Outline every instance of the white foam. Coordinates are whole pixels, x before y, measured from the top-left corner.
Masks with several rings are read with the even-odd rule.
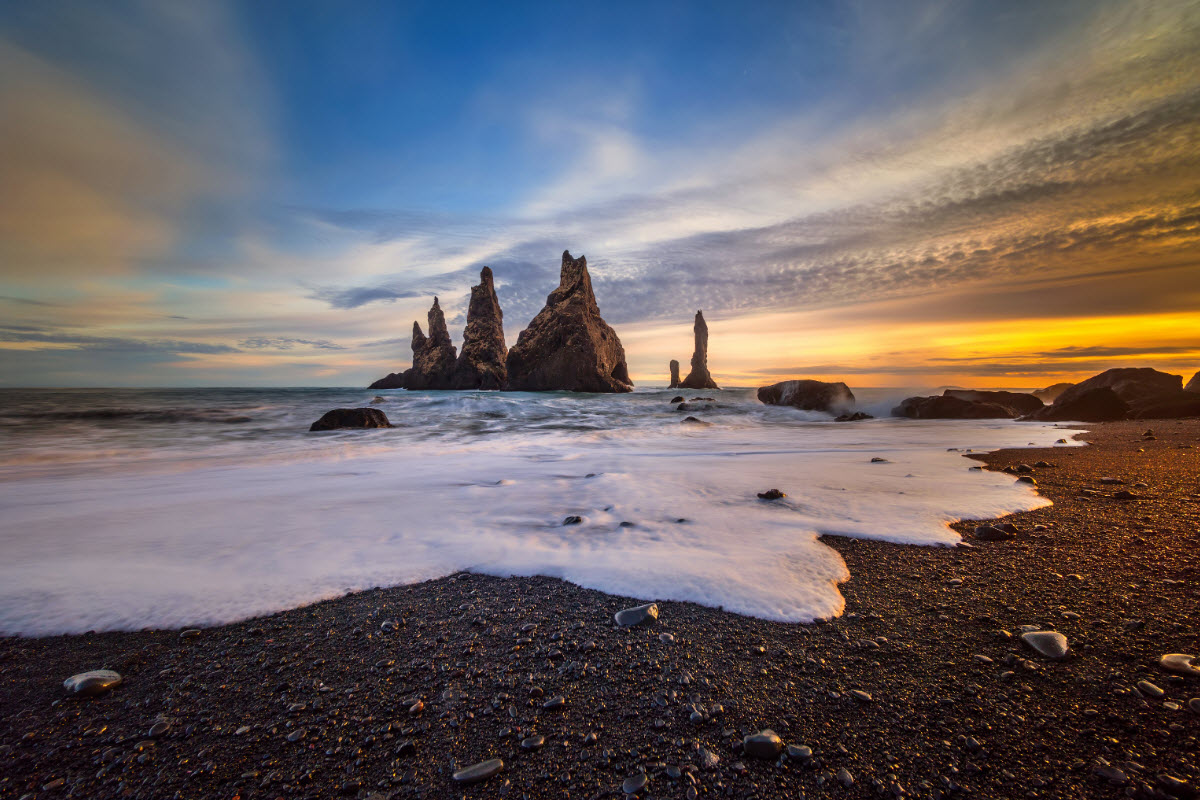
[[[332,440],[316,437],[300,458],[292,445],[277,458],[219,460],[180,456],[168,469],[69,469],[53,476],[25,477],[10,471],[0,483],[0,632],[30,635],[223,623],[371,587],[404,584],[468,569],[498,575],[552,575],[589,587],[648,600],[687,600],[773,620],[804,621],[840,614],[844,603],[836,585],[849,577],[843,560],[817,536],[826,533],[921,545],[951,545],[959,538],[946,524],[960,518],[988,518],[1049,504],[1007,475],[967,470],[972,463],[947,447],[983,449],[1053,443],[1063,431],[1035,423],[880,420],[850,424],[804,422],[804,416],[773,408],[768,424],[744,415],[704,428],[679,425],[675,415],[634,427],[576,431],[513,428],[491,435],[449,439],[401,429]],[[777,487],[789,495],[783,502],[760,502],[755,493]],[[563,527],[566,515],[580,515],[584,523]]]

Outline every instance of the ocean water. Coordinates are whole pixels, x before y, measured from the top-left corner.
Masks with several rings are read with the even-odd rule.
[[[650,600],[685,600],[774,620],[804,622],[839,614],[844,603],[836,585],[849,577],[844,562],[818,535],[833,534],[925,546],[951,546],[960,539],[947,524],[963,518],[988,518],[1049,504],[1009,475],[970,471],[961,451],[1050,444],[1071,434],[1046,424],[1003,421],[915,421],[887,419],[835,424],[828,415],[761,405],[751,389],[708,392],[720,407],[695,413],[711,426],[686,426],[668,401],[677,390],[642,390],[626,395],[371,391],[355,389],[0,390],[0,633],[29,635],[217,624],[298,606],[354,590],[415,582],[467,569],[497,575],[552,575],[589,587]],[[327,409],[366,405],[378,394],[394,429],[308,433],[308,426]],[[862,404],[883,414],[896,398],[877,392]],[[755,494],[772,487],[788,493],[783,501],[763,502]]]

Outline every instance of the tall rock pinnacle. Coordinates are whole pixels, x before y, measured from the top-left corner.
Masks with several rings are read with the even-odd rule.
[[[701,389],[720,389],[709,373],[707,365],[708,329],[701,311],[698,310],[695,317],[694,329],[695,341],[695,347],[691,362],[691,370],[687,377],[680,383],[680,388]]]
[[[669,363],[670,373],[670,384],[668,388],[674,389],[679,388],[681,384],[680,375],[680,363],[676,360],[672,359]]]
[[[614,330],[601,319],[584,256],[574,260],[568,251],[563,252],[559,288],[551,292],[544,307],[519,336],[507,359],[509,389],[521,391],[565,390],[583,392],[627,392],[632,390],[623,348]]]
[[[429,334],[427,338],[422,334],[419,324],[415,323],[412,342],[413,352],[413,367],[406,372],[405,389],[440,389],[449,388],[449,382],[456,363],[456,348],[452,345],[443,312],[436,296],[427,316]]]
[[[458,358],[449,389],[502,389],[507,381],[506,357],[508,351],[504,340],[503,315],[494,287],[492,270],[486,266],[481,269],[480,284],[472,287],[461,353]]]

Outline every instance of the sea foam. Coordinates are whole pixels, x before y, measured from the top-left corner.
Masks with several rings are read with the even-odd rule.
[[[844,603],[836,585],[850,577],[840,555],[817,539],[822,533],[917,545],[954,545],[960,538],[947,524],[963,518],[990,518],[1049,504],[1006,474],[970,471],[961,451],[1051,444],[1066,434],[1047,425],[1004,421],[914,421],[885,419],[847,424],[832,423],[827,416],[759,406],[745,393],[721,393],[709,427],[681,425],[662,392],[620,397],[397,392],[380,406],[401,428],[309,435],[293,411],[253,412],[240,428],[266,426],[279,435],[257,438],[240,433],[196,443],[186,427],[126,450],[145,456],[87,461],[67,457],[53,469],[30,470],[25,462],[0,466],[0,633],[29,635],[216,624],[282,610],[354,590],[415,582],[467,569],[501,576],[547,574],[600,590],[647,600],[686,600],[772,620],[803,622],[839,614]],[[783,490],[787,498],[767,503],[755,496],[769,487]],[[301,412],[314,420],[324,399],[310,399]]]

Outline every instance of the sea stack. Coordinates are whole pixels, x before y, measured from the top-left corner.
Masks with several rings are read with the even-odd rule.
[[[687,377],[679,384],[679,388],[700,389],[719,389],[708,370],[707,364],[708,330],[702,312],[698,310],[695,317],[694,328],[695,345],[691,363],[691,370]]]
[[[558,390],[607,393],[632,391],[624,350],[614,330],[601,319],[584,256],[574,260],[568,251],[563,252],[559,287],[550,294],[544,307],[520,335],[507,357],[508,389],[518,391],[545,391]]]
[[[505,343],[503,327],[503,316],[494,287],[492,270],[486,266],[481,269],[480,283],[472,288],[461,352],[457,360],[449,389],[482,389],[495,390],[502,389],[507,382],[507,348]]]
[[[449,388],[450,380],[457,361],[456,349],[451,342],[444,315],[436,296],[427,316],[429,331],[428,338],[423,334],[418,323],[414,323],[412,346],[413,352],[413,367],[406,372],[405,389],[440,389]]]
[[[681,384],[680,375],[680,363],[676,360],[671,360],[669,363],[670,375],[670,384],[668,388],[673,389],[680,388]]]

